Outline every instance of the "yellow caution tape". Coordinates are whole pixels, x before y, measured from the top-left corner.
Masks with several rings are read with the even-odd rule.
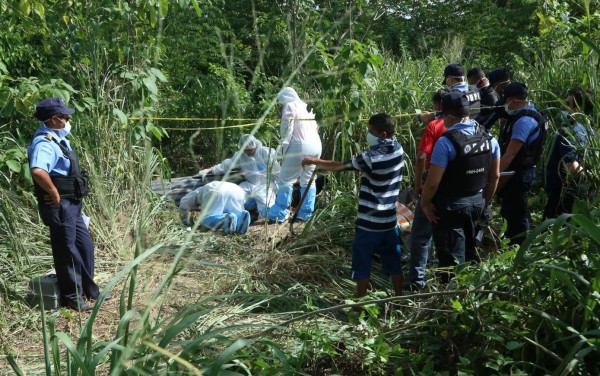
[[[248,127],[275,122],[279,122],[281,120],[296,120],[303,121],[316,120],[314,119],[304,119],[288,118],[284,119],[276,118],[269,118],[271,119],[266,119],[262,122],[257,122],[233,125],[229,126],[209,127],[196,127],[176,128],[170,127],[162,129],[174,131],[191,131],[216,130]],[[136,120],[140,121],[144,120],[161,121],[184,121],[188,122],[217,121],[243,121],[258,120],[254,118],[199,118],[183,117],[179,118],[157,117],[128,117],[128,120]],[[420,115],[427,115],[436,113],[431,111],[418,111],[420,112],[408,113],[400,113],[391,116],[395,118],[412,117]],[[487,109],[500,108],[504,106],[484,106],[479,109]],[[541,103],[561,102],[558,100],[549,100]],[[359,121],[368,121],[368,118],[360,118]],[[332,120],[330,119],[320,119],[323,120]]]

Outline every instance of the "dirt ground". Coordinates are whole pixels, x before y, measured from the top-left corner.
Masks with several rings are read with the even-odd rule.
[[[226,257],[219,252],[220,249],[230,248],[249,255],[260,255],[267,248],[271,249],[290,239],[289,224],[271,224],[260,223],[252,225],[246,235],[229,237],[208,232],[199,232],[192,235],[192,243],[186,247],[186,252],[180,263],[182,267],[174,279],[169,291],[161,297],[168,296],[168,301],[154,302],[152,296],[170,267],[176,251],[181,244],[170,245],[160,250],[138,268],[138,280],[133,301],[133,307],[142,310],[150,303],[155,305],[155,314],[159,314],[163,317],[169,317],[187,305],[201,298],[221,294],[232,293],[239,283],[240,263],[249,261]],[[14,303],[15,310],[7,309],[9,319],[17,321],[30,320],[30,325],[3,339],[3,348],[11,349],[17,363],[26,374],[44,373],[45,368],[43,340],[40,311],[36,309],[23,310],[22,305],[19,310]],[[127,296],[128,285],[124,287],[124,282],[120,281],[110,293],[112,300],[103,303],[94,322],[94,342],[114,340],[115,334],[120,318],[119,310],[121,295]],[[80,313],[69,309],[55,311],[47,311],[46,316],[57,314],[55,328],[56,332],[65,332],[76,343],[82,326],[90,316],[89,312]],[[125,259],[107,261],[102,254],[96,254],[96,280],[102,288],[131,260]],[[5,356],[0,356],[0,375],[13,375],[13,372]],[[304,225],[300,223],[294,226],[296,232],[301,232]],[[197,241],[204,241],[204,247],[195,247],[193,243]],[[26,320],[22,315],[31,315]]]

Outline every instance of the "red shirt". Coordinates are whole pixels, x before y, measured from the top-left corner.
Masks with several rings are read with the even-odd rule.
[[[437,141],[446,131],[446,129],[444,125],[443,118],[440,118],[430,121],[423,131],[421,139],[417,150],[425,152],[427,156],[426,163],[426,169],[428,170],[430,167],[430,162],[432,153],[434,146]]]

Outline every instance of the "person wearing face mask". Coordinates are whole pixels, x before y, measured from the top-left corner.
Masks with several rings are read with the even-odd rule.
[[[425,288],[425,273],[430,247],[431,249],[432,229],[431,224],[421,209],[418,201],[414,213],[410,238],[410,251],[409,282],[414,286],[418,288]],[[418,195],[421,195],[423,184],[427,175],[427,171],[430,167],[431,154],[434,146],[437,141],[446,131],[444,124],[444,120],[441,113],[442,109],[441,101],[443,96],[449,92],[445,89],[440,89],[433,96],[432,100],[435,113],[435,119],[428,123],[423,131],[421,139],[417,149],[417,155],[415,165],[415,173],[414,188]]]
[[[368,150],[346,162],[323,160],[313,157],[306,157],[302,162],[303,166],[317,165],[324,169],[337,172],[344,171],[358,171],[362,172],[360,192],[358,198],[358,214],[356,222],[355,236],[352,245],[352,279],[356,280],[357,286],[356,298],[366,295],[370,278],[371,260],[374,253],[380,254],[383,271],[391,276],[393,287],[396,295],[402,295],[403,281],[401,259],[401,253],[395,203],[400,190],[400,185],[404,169],[404,155],[402,147],[395,138],[395,125],[392,117],[381,112],[369,118],[367,136]]]
[[[302,167],[302,160],[306,157],[320,158],[322,147],[321,141],[318,131],[318,125],[315,119],[315,114],[307,109],[307,104],[301,100],[295,90],[290,87],[285,87],[277,96],[277,101],[283,105],[282,118],[280,128],[281,143],[278,149],[278,155],[282,155],[281,169],[278,182],[278,190],[274,205],[270,206],[262,216],[267,216],[269,220],[280,222],[287,220],[289,216],[289,207],[292,200],[293,185],[298,179],[302,196],[308,190],[297,217],[301,221],[309,221],[313,213],[316,197],[316,185],[314,181],[308,186],[309,181],[315,168],[314,166]]]
[[[467,74],[467,79],[470,91],[478,91],[481,99],[481,109],[479,114],[473,119],[480,124],[488,118],[493,111],[495,106],[499,99],[499,96],[490,84],[483,70],[479,68],[472,68]]]
[[[441,84],[444,85],[448,92],[462,92],[466,94],[469,101],[470,116],[474,118],[480,113],[480,95],[478,90],[470,90],[469,86],[465,81],[465,74],[464,67],[458,64],[448,64],[444,70],[444,79]],[[427,124],[435,119],[434,114],[419,114],[418,120],[426,124]]]
[[[480,112],[481,103],[480,92],[476,89],[472,91],[465,79],[465,74],[464,67],[458,64],[448,64],[444,70],[444,80],[442,84],[447,86],[447,89],[451,92],[461,92],[466,94],[465,96],[469,102],[469,116],[474,119],[478,116]]]
[[[588,145],[590,137],[595,136],[595,132],[591,129],[586,128],[579,120],[586,116],[591,116],[594,109],[595,98],[591,89],[573,88],[568,91],[561,113],[561,126],[550,143],[551,148],[547,158],[544,180],[544,189],[547,193],[548,199],[544,209],[544,218],[554,218],[563,213],[571,213],[575,199],[576,185],[573,179],[582,173],[585,149]]]
[[[85,300],[96,300],[100,291],[94,280],[94,246],[86,224],[82,215],[82,198],[87,195],[88,185],[87,173],[81,169],[76,152],[72,149],[67,138],[71,130],[69,118],[76,111],[67,107],[61,98],[50,98],[42,101],[37,105],[34,117],[42,123],[36,131],[32,143],[27,148],[31,173],[34,183],[40,216],[45,224],[50,230],[50,240],[56,274],[61,294],[61,301],[64,306],[84,311],[93,309]]]
[[[502,155],[499,170],[514,173],[499,190],[498,195],[501,199],[501,215],[508,222],[505,236],[509,238],[512,244],[519,244],[523,241],[530,226],[529,222],[528,195],[535,177],[536,164],[539,160],[544,143],[547,127],[547,118],[537,110],[533,104],[528,100],[528,90],[525,84],[518,82],[512,82],[505,87],[503,93],[505,111],[511,118],[500,131],[499,141]]]
[[[509,116],[504,110],[504,100],[502,96],[504,92],[504,87],[511,83],[509,72],[503,68],[496,68],[488,74],[489,88],[491,88],[495,94],[496,102],[491,105],[494,107],[487,117],[482,118],[480,124],[488,130],[500,119],[500,128],[506,125],[506,122]]]
[[[500,151],[498,143],[485,129],[469,118],[469,102],[464,93],[452,92],[442,97],[442,114],[447,131],[436,143],[433,150],[429,172],[422,192],[420,204],[424,214],[433,225],[433,235],[440,267],[446,269],[440,274],[442,282],[447,282],[452,275],[450,267],[468,261],[479,261],[475,248],[475,227],[486,205],[490,203],[496,189],[499,177]]]
[[[279,176],[280,170],[280,166],[276,159],[276,150],[265,146],[251,134],[245,134],[240,139],[238,145],[240,151],[236,152],[233,156],[210,168],[201,170],[196,176],[205,181],[207,174],[211,174],[223,175],[235,168],[239,167],[243,172],[245,180],[239,184],[246,194],[246,201],[245,208],[248,210],[257,210],[259,214],[259,219],[266,212],[266,208],[275,202],[275,196],[277,192],[277,186],[276,181]]]

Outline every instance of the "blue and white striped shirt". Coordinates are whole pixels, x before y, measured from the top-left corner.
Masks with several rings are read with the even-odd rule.
[[[397,224],[395,204],[399,193],[404,167],[404,154],[401,145],[394,139],[380,139],[379,145],[373,147],[349,161],[345,162],[347,167],[362,172],[357,221],[356,226],[363,230],[380,232],[394,229]]]

